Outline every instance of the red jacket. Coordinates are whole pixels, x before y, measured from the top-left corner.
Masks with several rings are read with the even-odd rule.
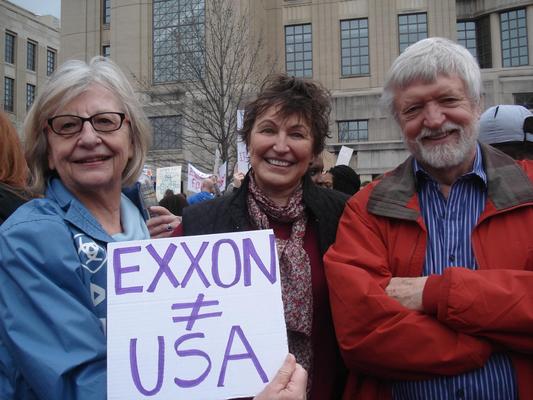
[[[464,268],[449,268],[441,275],[428,277],[423,296],[424,312],[412,311],[386,295],[384,290],[392,277],[416,277],[422,274],[426,248],[426,229],[419,209],[411,158],[377,182],[372,183],[348,202],[338,228],[336,241],[325,255],[325,265],[336,332],[344,360],[350,371],[344,399],[388,399],[392,396],[388,380],[426,379],[438,375],[456,375],[482,366],[493,351],[508,351],[516,372],[520,399],[533,399],[533,162],[517,162],[487,146],[482,146],[484,167],[487,174],[488,198],[485,209],[472,233],[472,244],[478,267],[475,271]]]

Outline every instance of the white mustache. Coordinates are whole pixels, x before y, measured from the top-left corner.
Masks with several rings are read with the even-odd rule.
[[[451,133],[451,131],[457,131],[461,136],[464,132],[464,128],[460,125],[456,124],[452,122],[446,122],[438,129],[432,129],[424,127],[419,135],[415,140],[420,141],[421,139],[428,138],[437,137],[442,135]]]

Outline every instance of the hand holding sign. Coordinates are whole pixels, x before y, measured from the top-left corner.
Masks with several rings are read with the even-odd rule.
[[[288,354],[282,366],[278,371],[276,375],[270,383],[266,386],[264,390],[255,397],[254,400],[306,400],[307,373],[303,367],[297,363],[293,355]]]
[[[175,228],[181,223],[181,217],[173,214],[167,209],[165,207],[157,206],[150,207],[150,212],[152,216],[147,222],[147,226],[150,233],[150,237],[153,239],[158,238],[164,238],[171,237]]]

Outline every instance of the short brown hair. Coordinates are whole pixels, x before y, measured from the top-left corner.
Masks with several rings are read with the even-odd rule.
[[[256,120],[272,106],[278,106],[281,117],[285,118],[292,115],[297,115],[305,120],[310,126],[313,139],[313,154],[317,155],[324,149],[326,136],[328,137],[331,102],[329,93],[319,82],[307,79],[292,77],[285,74],[276,74],[270,76],[262,86],[257,98],[246,105],[244,112],[243,126],[239,133],[242,139],[248,147],[250,140],[251,132]]]

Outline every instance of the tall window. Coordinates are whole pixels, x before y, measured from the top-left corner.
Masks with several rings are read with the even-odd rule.
[[[153,0],[153,79],[155,83],[174,82],[187,79],[194,79],[194,71],[203,73],[204,53],[205,5],[204,0]]]
[[[5,62],[12,64],[16,63],[15,62],[15,44],[16,36],[10,33],[6,32],[5,35]]]
[[[339,142],[366,141],[368,141],[368,120],[351,120],[347,121],[338,121],[338,138]]]
[[[468,49],[473,56],[477,58],[476,28],[476,24],[475,21],[458,21],[457,24],[457,35],[458,43]]]
[[[35,98],[35,85],[30,84],[26,84],[26,110],[29,110],[33,103]]]
[[[408,46],[418,41],[428,37],[427,24],[427,13],[416,13],[414,14],[398,15],[399,43],[399,48],[401,54]]]
[[[458,43],[466,47],[477,60],[481,68],[492,68],[492,57],[490,37],[490,20],[488,16],[470,21],[457,21],[457,33]]]
[[[102,0],[102,12],[103,24],[110,24],[111,20],[111,0]]]
[[[287,74],[296,77],[312,77],[312,37],[311,24],[304,24],[300,25],[291,25],[285,27],[285,44],[286,70]]]
[[[111,48],[110,50],[110,45],[106,45],[102,46],[102,55],[107,58],[110,57],[111,53],[110,54]]]
[[[36,43],[29,41],[27,41],[27,69],[31,71],[35,71],[36,67],[36,47],[37,49]]]
[[[368,19],[365,18],[361,19],[356,19],[340,21],[341,45],[341,76],[362,75],[369,73],[369,52],[368,29]]]
[[[181,116],[159,116],[157,117],[149,117],[153,128],[153,139],[152,150],[157,150],[182,149],[182,139]]]
[[[11,78],[5,77],[4,80],[4,110],[9,112],[13,112],[14,110],[14,85],[15,81]]]
[[[501,41],[502,53],[502,63],[504,67],[509,67],[520,66],[529,64],[528,55],[527,27],[526,14],[526,9],[520,9],[501,13],[500,14]]]
[[[491,39],[490,20],[490,16],[487,15],[478,19],[476,23],[477,35],[477,56],[479,64],[481,68],[492,68],[492,48]]]
[[[52,49],[47,49],[47,76],[49,76],[55,71],[56,65],[56,51]]]

